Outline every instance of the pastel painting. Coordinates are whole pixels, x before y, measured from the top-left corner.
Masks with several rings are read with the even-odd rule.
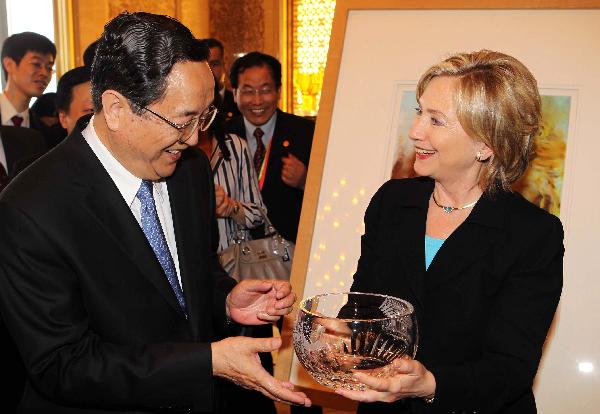
[[[560,211],[562,187],[564,174],[568,132],[572,101],[570,96],[543,95],[542,100],[542,128],[536,140],[536,153],[523,177],[513,185],[514,190],[519,192],[526,198],[533,203],[559,217]],[[412,177],[416,175],[413,169],[414,159],[414,151],[412,143],[408,137],[408,133],[414,116],[416,103],[415,92],[403,90],[401,94],[400,112],[398,130],[398,138],[396,144],[396,154],[391,173],[391,178],[403,178]]]
[[[571,102],[571,96],[542,96],[542,128],[536,140],[536,154],[524,176],[512,186],[530,201],[558,217],[560,213],[562,186],[563,182]]]

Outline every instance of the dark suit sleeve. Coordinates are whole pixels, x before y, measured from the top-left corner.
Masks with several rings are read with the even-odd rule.
[[[63,405],[104,407],[109,408],[155,408],[174,405],[189,406],[208,411],[212,409],[213,391],[210,343],[137,343],[133,337],[126,345],[90,330],[86,307],[88,302],[94,302],[94,298],[83,297],[75,269],[79,265],[74,260],[63,256],[60,249],[44,234],[43,227],[17,208],[0,201],[0,248],[1,252],[0,271],[0,310],[24,360],[31,384],[44,397]],[[143,300],[132,292],[131,300]]]
[[[314,122],[304,119],[297,119],[293,128],[298,138],[293,144],[290,151],[308,168],[315,126]]]
[[[482,356],[477,360],[457,365],[433,365],[428,367],[435,377],[437,384],[435,405],[442,413],[457,407],[475,410],[485,407],[486,412],[496,412],[519,398],[532,387],[542,353],[543,345],[561,295],[563,270],[563,232],[561,222],[555,217],[545,213],[542,220],[532,221],[530,227],[524,226],[514,240],[521,239],[519,257],[506,277],[491,307],[484,339]]]

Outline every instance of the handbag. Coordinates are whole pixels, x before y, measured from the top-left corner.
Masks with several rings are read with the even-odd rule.
[[[231,245],[219,253],[220,262],[225,271],[232,277],[238,281],[246,279],[254,279],[289,280],[295,244],[283,238],[273,226],[263,208],[258,206],[264,222],[266,236],[258,239],[248,240],[240,236],[243,232],[238,232]]]

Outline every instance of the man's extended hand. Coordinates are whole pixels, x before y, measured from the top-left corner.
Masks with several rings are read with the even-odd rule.
[[[230,337],[211,344],[212,356],[213,375],[226,379],[248,389],[255,390],[276,401],[309,407],[311,403],[310,399],[302,392],[293,391],[293,384],[285,381],[279,381],[272,376],[262,367],[258,353],[274,351],[281,346],[281,338],[264,338]]]
[[[291,153],[286,156],[282,158],[283,166],[281,173],[281,178],[283,182],[289,186],[300,189],[304,189],[306,180],[307,173],[307,169],[304,163],[292,154]]]
[[[282,316],[290,313],[296,298],[288,281],[274,280],[254,280],[246,279],[237,284],[227,297],[226,302],[227,310],[231,319],[238,323],[246,325],[258,325],[276,321]]]

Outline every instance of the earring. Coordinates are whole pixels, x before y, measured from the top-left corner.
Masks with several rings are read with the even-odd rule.
[[[481,162],[483,161],[483,155],[481,151],[478,151],[476,155],[476,161]]]

